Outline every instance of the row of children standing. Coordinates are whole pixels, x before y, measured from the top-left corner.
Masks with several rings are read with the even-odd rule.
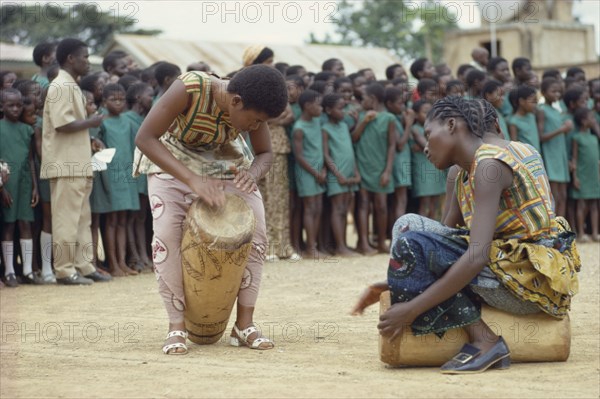
[[[84,97],[88,115],[103,114],[102,124],[97,128],[89,129],[92,142],[103,142],[102,146],[115,149],[115,155],[105,171],[95,172],[90,203],[92,215],[92,262],[101,274],[117,276],[133,275],[145,270],[151,270],[152,264],[148,253],[146,217],[149,212],[146,177],[132,178],[134,139],[138,129],[153,103],[157,89],[130,74],[125,79],[110,73],[115,67],[125,63],[128,54],[116,51],[105,58],[105,71],[93,73],[83,77],[79,82]],[[0,134],[0,159],[7,163],[11,171],[10,178],[1,187],[2,249],[5,281],[7,286],[14,287],[19,283],[48,284],[57,282],[52,269],[52,233],[49,180],[40,180],[42,114],[47,89],[58,72],[55,61],[56,43],[44,43],[35,47],[33,59],[41,70],[30,80],[18,80],[13,72],[0,72],[2,84],[0,99],[2,114]],[[102,233],[106,261],[103,265],[97,260],[98,232]],[[23,275],[18,279],[15,272],[15,261],[20,250]],[[41,269],[34,273],[33,266],[38,256],[41,260]],[[20,249],[13,245],[18,233]],[[42,206],[38,211],[38,201]],[[112,80],[119,83],[107,83]]]

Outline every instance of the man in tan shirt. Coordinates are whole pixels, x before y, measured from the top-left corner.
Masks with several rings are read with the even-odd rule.
[[[76,39],[67,38],[59,43],[56,52],[56,58],[60,66],[60,71],[49,87],[44,107],[43,122],[41,179],[50,179],[53,238],[53,254],[57,283],[70,285],[91,284],[95,281],[108,281],[110,277],[98,272],[92,264],[91,214],[89,200],[92,187],[93,172],[91,163],[92,147],[101,148],[101,142],[90,142],[88,128],[100,126],[103,119],[101,115],[86,116],[84,97],[77,83],[78,78],[86,74],[89,70],[88,50],[86,44]]]

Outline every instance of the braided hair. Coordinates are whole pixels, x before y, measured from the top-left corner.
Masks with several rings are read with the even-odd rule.
[[[483,123],[484,133],[489,132],[497,133],[496,124],[498,119],[498,115],[496,109],[489,101],[482,99],[477,100],[480,104],[483,117]]]
[[[466,124],[471,133],[481,138],[486,130],[485,117],[482,105],[476,100],[468,100],[458,96],[449,96],[436,101],[427,117],[428,120],[434,120],[438,119],[444,121],[450,118],[462,118]]]

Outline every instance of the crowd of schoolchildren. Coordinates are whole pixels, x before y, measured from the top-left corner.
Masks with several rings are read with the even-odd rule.
[[[439,220],[446,187],[446,172],[435,169],[425,154],[424,122],[433,103],[442,97],[455,95],[488,100],[497,110],[499,129],[506,139],[528,143],[542,154],[554,197],[556,213],[567,218],[577,232],[579,241],[600,240],[598,229],[600,190],[600,127],[600,77],[587,81],[583,70],[571,67],[564,76],[557,70],[546,70],[538,77],[525,57],[509,61],[500,57],[489,58],[487,51],[475,49],[472,63],[461,65],[455,73],[445,64],[435,66],[424,57],[412,62],[409,72],[418,83],[413,84],[403,66],[396,64],[387,67],[385,79],[378,79],[369,67],[346,75],[343,60],[331,59],[324,61],[321,71],[314,73],[299,65],[273,62],[274,53],[265,46],[254,54],[244,54],[244,65],[270,63],[284,75],[288,85],[289,107],[280,117],[269,121],[274,156],[272,169],[259,185],[264,200],[270,248],[267,260],[321,258],[329,255],[354,256],[389,252],[387,241],[394,221],[409,210]],[[100,113],[106,115],[100,128],[90,129],[90,136],[103,142],[106,147],[117,151],[107,170],[95,172],[90,203],[92,215],[93,263],[100,272],[117,276],[134,275],[153,268],[150,253],[149,202],[145,176],[132,178],[135,135],[148,111],[182,72],[178,66],[163,60],[142,70],[126,52],[114,51],[104,57],[102,69],[79,79],[89,114]],[[39,180],[44,99],[47,88],[60,69],[55,60],[56,43],[42,43],[35,47],[32,57],[41,70],[30,79],[20,79],[13,71],[0,71],[0,129],[2,256],[5,284],[13,288],[20,283],[47,284],[56,283],[52,268],[52,235],[49,180]],[[358,241],[347,245],[347,221],[353,221]],[[105,262],[96,259],[99,233],[104,247]],[[206,63],[192,63],[186,69],[212,72]],[[15,272],[17,258],[23,270]]]

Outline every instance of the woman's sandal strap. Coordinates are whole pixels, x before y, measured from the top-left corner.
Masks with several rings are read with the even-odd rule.
[[[189,351],[188,350],[187,346],[183,343],[172,343],[174,344],[169,344],[164,346],[163,348],[163,352],[168,355],[171,354],[176,355],[174,354],[179,355],[185,354]],[[174,349],[178,349],[180,348],[185,350],[182,352],[168,352]]]
[[[188,334],[186,331],[177,330],[173,330],[175,331],[170,331],[167,336],[166,339],[168,339],[176,336],[181,337],[187,340]]]

